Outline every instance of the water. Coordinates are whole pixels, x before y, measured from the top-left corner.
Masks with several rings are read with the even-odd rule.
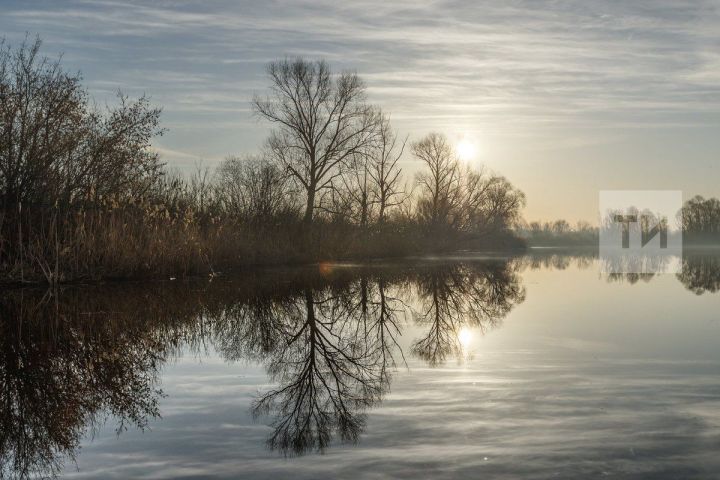
[[[683,275],[600,275],[598,261],[589,254],[560,255],[547,251],[516,258],[463,256],[374,265],[336,265],[263,271],[236,279],[70,288],[55,294],[31,291],[6,292],[1,299],[2,321],[0,448],[4,474],[10,477],[54,473],[66,478],[481,478],[716,478],[720,473],[720,321],[720,258],[706,253],[686,256]]]

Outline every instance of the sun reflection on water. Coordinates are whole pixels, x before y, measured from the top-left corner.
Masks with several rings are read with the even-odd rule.
[[[472,342],[473,336],[473,332],[466,327],[462,327],[458,333],[458,340],[464,351],[468,349]]]

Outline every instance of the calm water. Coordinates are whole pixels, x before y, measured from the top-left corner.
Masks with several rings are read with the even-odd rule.
[[[466,257],[422,260],[406,264],[332,265],[249,274],[242,278],[65,289],[57,294],[17,290],[2,294],[0,337],[0,454],[6,477],[55,473],[68,478],[458,478],[718,478],[720,474],[720,256],[686,255],[683,275],[603,277],[592,255],[556,255],[548,251],[517,258]]]

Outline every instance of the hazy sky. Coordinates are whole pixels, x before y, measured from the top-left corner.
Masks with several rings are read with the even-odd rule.
[[[258,122],[249,111],[252,94],[265,88],[264,66],[271,60],[295,55],[327,59],[335,69],[354,69],[368,82],[370,100],[391,114],[396,129],[413,139],[431,131],[442,131],[455,141],[465,138],[477,144],[477,161],[503,174],[528,194],[527,219],[562,217],[572,220],[596,218],[598,189],[682,189],[686,195],[720,195],[720,1],[469,1],[305,1],[299,2],[177,1],[137,2],[93,1],[0,1],[0,35],[15,45],[28,33],[42,36],[48,56],[63,53],[65,67],[81,71],[92,94],[103,102],[118,88],[131,95],[146,93],[164,109],[163,123],[169,132],[155,143],[169,164],[189,168],[200,158],[211,164],[227,155],[258,150],[267,134],[268,125]],[[409,155],[404,166],[413,172],[416,164]]]

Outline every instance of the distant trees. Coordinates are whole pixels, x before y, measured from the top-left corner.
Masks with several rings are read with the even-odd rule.
[[[535,221],[528,223],[518,222],[517,233],[531,245],[546,246],[577,245],[591,245],[596,246],[599,240],[598,237],[599,232],[598,228],[593,226],[585,221],[578,221],[574,227],[564,219],[557,219],[559,220],[543,222]]]
[[[698,195],[687,201],[684,205],[681,212],[683,231],[691,235],[700,236],[716,236],[720,235],[720,200],[713,198],[706,199]]]
[[[336,178],[341,175],[344,166],[373,143],[380,120],[379,111],[365,103],[365,85],[356,73],[344,72],[334,77],[325,61],[312,62],[301,59],[285,60],[269,63],[267,71],[271,84],[269,95],[265,97],[256,96],[252,104],[256,113],[276,126],[268,141],[269,149],[277,160],[302,187],[305,192],[305,212],[303,218],[306,224],[312,221],[319,194],[332,186]]]
[[[607,212],[600,220],[600,228],[616,228],[618,222],[613,218],[616,213],[634,217],[640,234],[648,237],[652,236],[653,229],[658,225],[663,225],[673,234],[677,234],[677,227],[681,226],[685,243],[714,242],[720,241],[720,200],[713,198],[707,198],[697,195],[686,202],[677,214],[677,218],[663,219],[659,214],[648,209],[641,209],[631,206],[620,212]],[[599,240],[599,228],[591,225],[585,221],[580,221],[573,227],[565,220],[561,219],[551,222],[532,222],[519,226],[517,230],[519,235],[526,239],[532,245],[556,245],[578,244],[597,245]]]

